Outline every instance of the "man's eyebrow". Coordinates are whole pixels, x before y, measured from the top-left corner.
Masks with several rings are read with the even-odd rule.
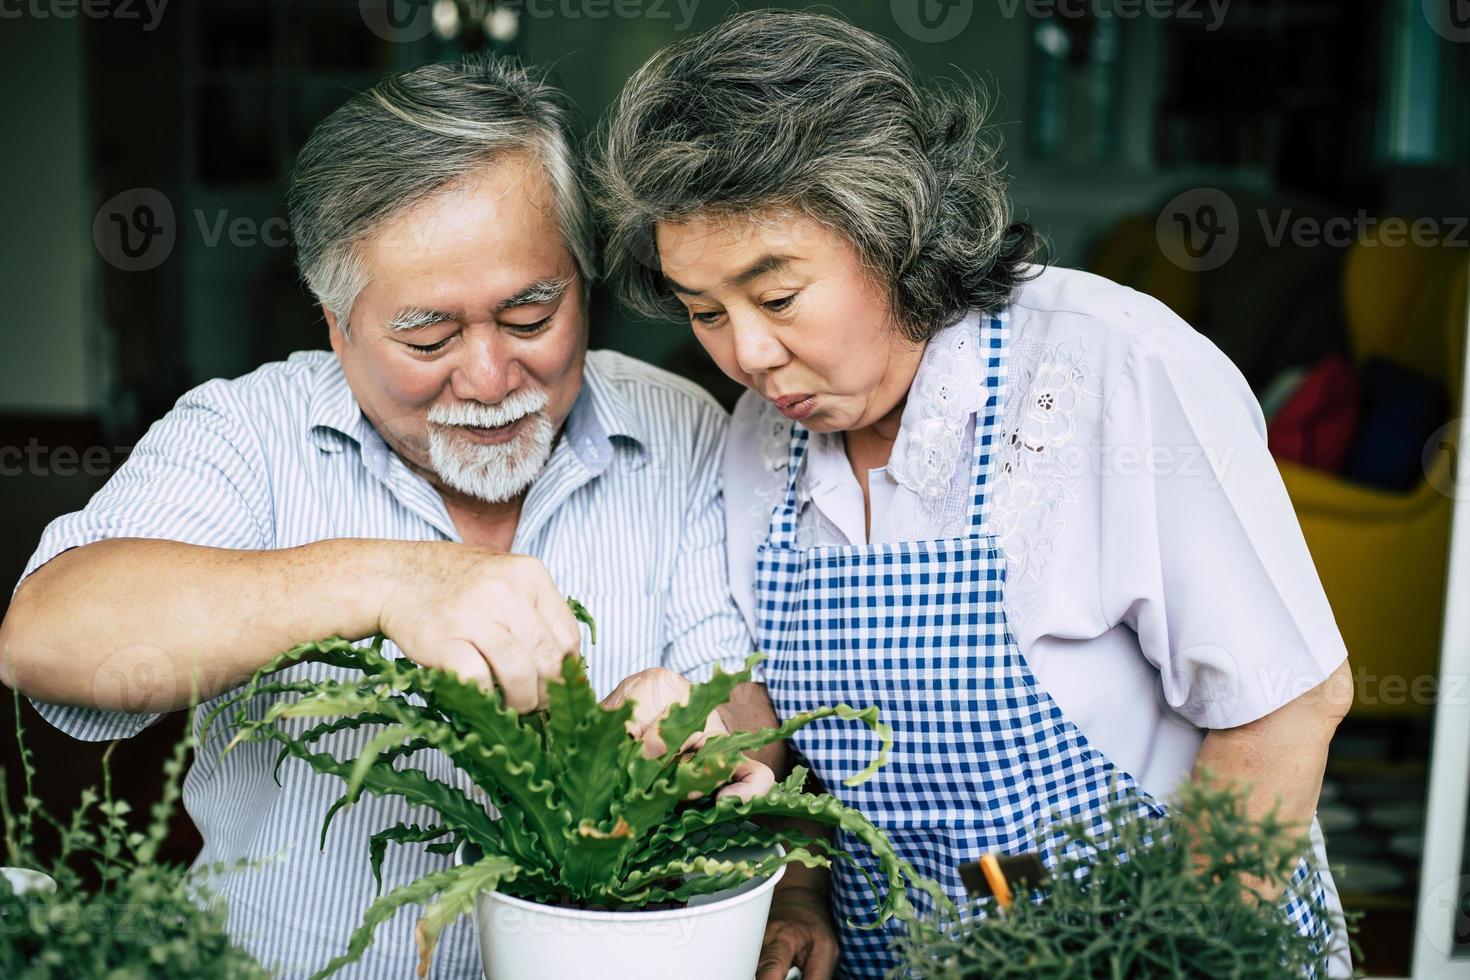
[[[388,322],[387,326],[390,331],[397,332],[409,331],[457,319],[457,315],[448,312],[415,307],[407,307],[399,310]]]
[[[573,278],[569,276],[558,279],[546,279],[534,283],[497,305],[496,312],[502,312],[519,307],[550,303],[558,300],[572,283]]]
[[[732,287],[743,286],[769,273],[785,267],[792,261],[792,256],[768,254],[763,256],[746,268],[725,280],[724,285]],[[665,280],[674,291],[685,295],[698,296],[704,295],[703,291],[683,286],[666,275]]]

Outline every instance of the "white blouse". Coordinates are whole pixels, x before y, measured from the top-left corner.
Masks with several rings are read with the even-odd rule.
[[[1094,745],[1156,797],[1167,797],[1191,769],[1206,729],[1234,727],[1260,718],[1326,680],[1347,654],[1267,443],[1263,413],[1240,372],[1216,347],[1157,300],[1094,275],[1053,267],[1020,287],[1009,310],[1011,338],[1002,433],[987,515],[1008,563],[1004,601],[1009,627],[1034,676]],[[977,344],[955,344],[979,326],[975,315],[931,339],[913,381],[889,464],[869,472],[873,543],[963,535],[971,485],[971,448],[983,374]],[[785,487],[790,422],[752,391],[736,407],[723,461],[732,588],[754,633],[754,555]],[[798,485],[800,546],[865,544],[863,496],[838,434],[814,434]],[[1340,908],[1330,877],[1324,877],[1332,906]]]
[[[1002,433],[987,516],[1008,562],[1005,604],[1010,628],[1036,679],[1096,746],[1155,795],[1167,796],[1192,764],[1206,729],[1234,727],[1260,718],[1323,682],[1347,654],[1266,441],[1262,411],[1239,371],[1215,346],[1154,299],[1087,273],[1050,268],[1021,287],[1009,311],[1011,338]],[[977,344],[954,343],[978,328],[973,316],[931,339],[917,370],[888,466],[870,471],[873,543],[963,535],[971,487],[973,427],[983,379]],[[736,407],[723,461],[731,578],[737,602],[754,631],[754,555],[785,486],[790,422],[752,391]],[[865,544],[863,495],[849,465],[840,434],[814,434],[799,486],[799,545]]]

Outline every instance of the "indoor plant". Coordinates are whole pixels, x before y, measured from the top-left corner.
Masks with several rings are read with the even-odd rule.
[[[1266,888],[1285,889],[1308,842],[1290,832],[1271,814],[1257,822],[1247,818],[1242,794],[1233,788],[1214,786],[1208,776],[1184,782],[1163,820],[1137,815],[1136,799],[1123,794],[1096,822],[1071,820],[1053,823],[1049,842],[1062,856],[1042,887],[1019,893],[1007,909],[990,896],[938,920],[913,921],[902,947],[904,975],[936,980],[1019,977],[1075,980],[1180,977],[1294,980],[1326,976],[1324,944],[1302,933],[1283,915],[1279,902],[1261,897]],[[1316,913],[1327,912],[1307,896]]]
[[[179,785],[193,741],[186,733],[165,765],[166,779],[162,799],[152,807],[150,823],[140,831],[130,826],[128,803],[113,797],[109,748],[103,759],[103,790],[84,789],[80,802],[67,821],[51,816],[32,792],[35,769],[23,736],[19,694],[15,695],[16,737],[27,790],[18,808],[11,807],[0,770],[0,817],[3,821],[6,864],[48,876],[31,875],[30,887],[11,887],[22,876],[0,875],[0,975],[9,980],[169,980],[267,980],[271,975],[225,933],[225,908],[205,887],[206,875],[228,869],[220,864],[195,869],[156,860],[179,797]],[[39,855],[36,836],[44,826],[54,831],[58,841],[54,858],[46,860]],[[94,885],[76,869],[79,860],[94,864]]]
[[[667,751],[652,759],[627,731],[632,705],[607,710],[596,701],[580,657],[567,657],[559,680],[550,684],[547,711],[522,717],[505,707],[498,692],[384,653],[382,635],[363,647],[336,638],[298,646],[276,658],[209,718],[240,705],[236,739],[275,740],[281,744],[281,761],[291,755],[346,782],[343,794],[324,816],[323,835],[335,813],[365,793],[397,796],[438,813],[434,826],[396,825],[372,837],[368,856],[377,877],[388,844],[426,843],[436,853],[453,854],[465,843],[476,850],[475,858],[432,873],[375,900],[345,951],[318,975],[325,976],[358,958],[372,942],[374,929],[405,904],[425,905],[417,933],[423,975],[439,932],[486,893],[499,891],[541,905],[619,912],[685,902],[775,874],[788,862],[826,866],[836,855],[825,838],[750,823],[750,817],[798,817],[847,830],[873,851],[888,889],[874,902],[879,919],[912,914],[905,888],[915,884],[944,899],[938,886],[919,878],[872,823],[834,798],[804,793],[805,771],[799,769],[765,796],[749,801],[708,796],[729,780],[743,752],[783,739],[817,719],[863,722],[880,738],[881,750],[869,766],[848,781],[855,786],[884,764],[891,733],[872,710],[841,705],[797,715],[775,729],[710,737],[696,752],[679,751],[750,672],[756,657],[734,675],[719,671],[668,712],[659,729]],[[484,795],[484,801],[411,767],[414,752],[442,750]],[[312,744],[331,733],[371,726],[379,730],[356,760],[334,758]],[[345,679],[289,681],[272,676],[308,658],[350,672]],[[276,698],[260,718],[250,719],[242,705],[260,694]],[[327,719],[295,735],[277,722],[293,716]],[[748,943],[752,966],[760,943],[759,927]],[[584,609],[572,603],[580,618],[592,625]]]

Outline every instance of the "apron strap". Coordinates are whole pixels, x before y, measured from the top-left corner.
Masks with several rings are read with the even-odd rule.
[[[978,536],[984,527],[993,467],[1000,446],[999,417],[1003,407],[1007,388],[1007,357],[1009,350],[1008,311],[1003,310],[983,320],[979,331],[980,353],[984,374],[985,403],[976,416],[973,445],[975,483],[969,513],[970,536]]]
[[[973,448],[974,489],[969,510],[969,532],[972,537],[979,536],[983,530],[993,465],[1000,447],[999,418],[1005,400],[1009,341],[1008,313],[1004,310],[985,319],[979,329],[985,401],[976,418]],[[773,509],[767,536],[768,544],[780,548],[795,548],[798,513],[797,482],[808,448],[810,432],[798,422],[793,422],[788,452],[787,477],[784,499]]]
[[[773,509],[766,540],[773,547],[785,549],[795,549],[797,524],[799,513],[797,501],[797,481],[809,442],[810,432],[798,422],[793,422],[788,452],[786,489],[782,502]]]

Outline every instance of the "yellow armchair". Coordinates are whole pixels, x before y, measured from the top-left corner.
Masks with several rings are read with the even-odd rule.
[[[1392,492],[1355,484],[1335,475],[1279,461],[1278,465],[1347,647],[1358,684],[1355,717],[1423,714],[1429,709],[1427,683],[1437,673],[1455,469],[1454,448],[1438,448],[1422,482],[1406,493]],[[1376,355],[1442,381],[1452,406],[1458,409],[1466,325],[1467,249],[1366,237],[1352,246],[1343,263],[1341,286],[1351,345],[1358,361]],[[1160,298],[1185,320],[1197,325],[1210,275],[1184,271],[1164,257],[1153,216],[1140,214],[1123,217],[1094,244],[1087,265],[1090,270]],[[1440,442],[1457,447],[1458,427],[1452,424]],[[1315,288],[1316,280],[1302,283],[1303,290]]]
[[[1458,424],[1452,424],[1433,453],[1423,481],[1409,492],[1397,493],[1353,484],[1339,477],[1282,461],[1278,465],[1348,650],[1358,687],[1353,714],[1360,717],[1420,714],[1428,712],[1431,677],[1436,673],[1440,646]],[[1369,238],[1355,244],[1346,260],[1342,285],[1354,354],[1359,360],[1374,354],[1443,381],[1453,406],[1458,406],[1466,322],[1467,257],[1463,249],[1385,243]]]

